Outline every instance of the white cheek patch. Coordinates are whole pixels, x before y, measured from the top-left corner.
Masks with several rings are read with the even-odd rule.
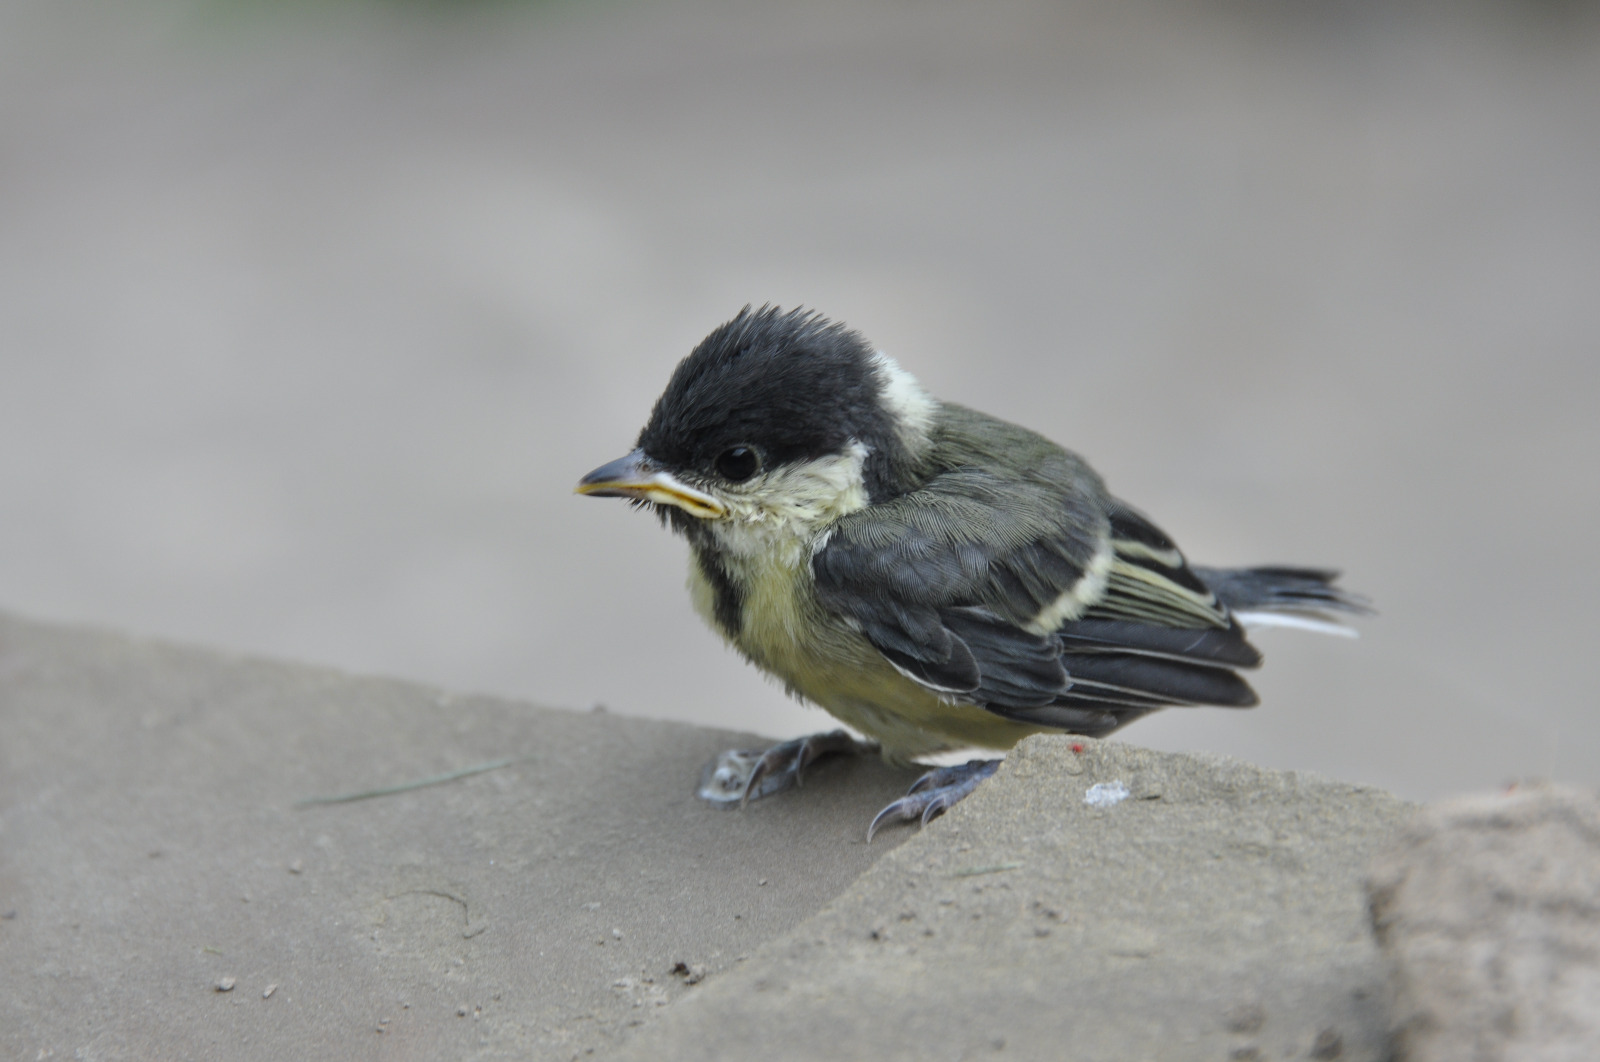
[[[886,353],[879,351],[872,355],[872,364],[882,388],[880,401],[894,419],[902,443],[912,454],[918,454],[927,446],[937,406],[936,402],[912,375],[903,369]]]
[[[749,556],[773,550],[788,552],[788,547],[809,553],[817,529],[869,504],[863,472],[868,450],[863,444],[854,441],[846,452],[772,470],[724,496],[728,518],[707,525],[731,554]]]

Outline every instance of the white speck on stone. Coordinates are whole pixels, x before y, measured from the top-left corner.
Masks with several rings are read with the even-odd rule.
[[[1131,794],[1127,786],[1120,779],[1107,783],[1096,783],[1087,790],[1084,797],[1084,802],[1088,805],[1094,807],[1108,807],[1113,806],[1127,799]]]

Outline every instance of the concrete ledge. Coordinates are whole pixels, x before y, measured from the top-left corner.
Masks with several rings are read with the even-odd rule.
[[[1368,891],[1376,936],[1393,968],[1390,1010],[1397,1059],[1406,1062],[1533,1059],[1584,1062],[1600,1058],[1600,794],[1568,787],[1537,784],[1430,804],[1374,862]]]
[[[1384,966],[1369,931],[1362,877],[1369,859],[1414,811],[1383,791],[1259,768],[1224,758],[1163,754],[1117,743],[1049,737],[1025,740],[995,777],[947,816],[876,864],[827,908],[668,1016],[623,1052],[627,1059],[755,1058],[904,1059],[1011,1057],[1088,1060],[1311,1059],[1377,1060],[1389,1057]]]
[[[887,830],[868,848],[864,824],[911,779],[870,760],[821,764],[805,788],[732,813],[706,807],[691,794],[700,765],[719,749],[759,738],[602,714],[571,713],[0,616],[0,1051],[8,1057],[191,1058],[789,1058],[1071,1057],[1075,1059],[1382,1058],[1385,1046],[1381,964],[1367,927],[1361,881],[1368,860],[1411,810],[1386,793],[1209,758],[1058,738],[1027,741],[994,780],[927,831]],[[455,781],[348,803],[296,807],[303,798],[382,787],[510,758],[517,762]]]
[[[720,749],[759,738],[652,721],[561,711],[0,616],[0,1057],[120,1059],[568,1058],[609,1047],[625,1031],[692,989],[670,971],[679,961],[715,979],[816,911],[909,833],[864,845],[865,822],[914,777],[871,760],[819,764],[801,799],[762,802],[741,813],[710,809],[691,794],[700,766]],[[522,762],[454,782],[359,802],[296,808],[296,800],[414,780],[513,756]]]

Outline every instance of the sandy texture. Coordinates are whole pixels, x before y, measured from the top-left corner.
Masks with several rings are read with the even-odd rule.
[[[600,713],[574,713],[0,617],[0,1055],[99,1059],[460,1058],[867,1058],[1062,1057],[1078,1059],[1381,1059],[1387,1037],[1382,965],[1368,930],[1360,877],[1410,807],[1382,792],[1218,759],[1063,738],[1030,739],[978,793],[924,831],[891,827],[865,846],[865,822],[909,780],[872,759],[820,763],[806,788],[731,813],[690,796],[701,763],[740,736]],[[297,806],[299,800],[422,779],[512,757],[514,764],[429,787],[344,803]]]
[[[1368,861],[1413,809],[1384,792],[1207,757],[1163,754],[1125,745],[1049,737],[1026,741],[997,776],[944,819],[879,862],[827,909],[674,1011],[627,1046],[627,1059],[767,1058],[870,1059],[1070,1058],[1075,1060],[1310,1059],[1380,1060],[1388,1057],[1383,965],[1367,928],[1361,876]]]
[[[1375,861],[1369,885],[1374,928],[1393,969],[1393,1016],[1399,1058],[1409,1062],[1587,1062],[1600,1057],[1600,800],[1594,792],[1535,785],[1498,794],[1463,797],[1427,807]]]
[[[660,722],[568,712],[78,630],[47,627],[0,615],[0,1058],[168,1059],[567,1058],[607,1044],[690,989],[672,970],[680,962],[715,983],[759,945],[801,922],[908,834],[895,832],[866,847],[863,830],[873,811],[904,789],[908,778],[870,759],[817,765],[801,799],[774,798],[742,813],[713,810],[690,795],[700,764],[739,736]],[[352,803],[295,808],[297,799],[404,782],[511,756],[518,764],[435,787]]]

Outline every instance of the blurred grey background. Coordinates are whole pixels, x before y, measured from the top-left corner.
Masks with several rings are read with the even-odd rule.
[[[562,704],[793,735],[830,723],[766,683],[698,624],[683,593],[684,549],[643,514],[569,493],[579,474],[626,451],[677,358],[745,302],[812,305],[861,329],[936,392],[1034,427],[1082,453],[1202,563],[1334,563],[1382,609],[1355,642],[1267,631],[1259,710],[1168,711],[1123,736],[1167,749],[1206,749],[1383,785],[1414,798],[1536,774],[1593,785],[1600,742],[1595,614],[1600,595],[1600,19],[1593,5],[1568,3],[983,2],[296,3],[0,1],[0,608]]]

